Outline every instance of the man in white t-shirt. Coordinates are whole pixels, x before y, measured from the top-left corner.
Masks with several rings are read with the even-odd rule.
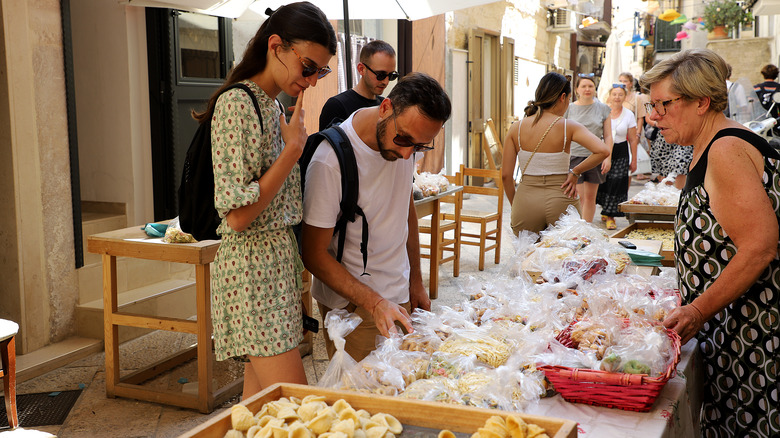
[[[422,281],[416,212],[413,204],[412,187],[416,153],[432,149],[430,145],[450,115],[451,105],[449,98],[438,82],[424,73],[411,73],[400,80],[385,100],[378,106],[358,110],[341,124],[353,148],[357,164],[359,181],[358,205],[364,212],[368,225],[367,264],[364,271],[363,258],[360,248],[363,230],[362,220],[348,222],[342,260],[339,264],[335,257],[338,237],[334,235],[334,228],[340,213],[341,187],[341,174],[335,151],[328,144],[318,147],[308,166],[306,177],[302,234],[302,255],[305,266],[314,276],[311,290],[323,317],[332,309],[345,309],[358,315],[364,320],[346,339],[346,351],[358,362],[374,349],[377,335],[388,336],[397,330],[396,323],[400,323],[406,331],[412,331],[409,313],[416,308],[430,310],[430,301]],[[329,357],[336,351],[326,333],[325,338]]]

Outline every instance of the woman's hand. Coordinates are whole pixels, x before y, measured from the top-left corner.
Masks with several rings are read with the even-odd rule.
[[[577,191],[577,185],[578,177],[572,173],[568,173],[566,180],[561,187],[563,191],[566,196],[573,199],[578,196]]]
[[[601,167],[601,173],[603,174],[607,174],[611,168],[611,157],[612,156],[608,157],[602,162]]]
[[[632,157],[632,159],[629,168],[630,173],[634,173],[637,169],[637,162],[636,157]]]
[[[674,330],[681,337],[681,345],[684,345],[700,331],[704,323],[703,317],[700,311],[692,304],[688,304],[672,310],[662,323],[666,328]]]
[[[297,98],[289,124],[286,122],[284,113],[280,117],[280,127],[283,141],[285,142],[285,150],[294,155],[296,161],[301,155],[308,136],[306,130],[304,123],[304,111],[302,107],[304,92],[302,89]]]

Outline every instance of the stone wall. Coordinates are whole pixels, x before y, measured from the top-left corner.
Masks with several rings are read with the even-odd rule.
[[[760,37],[756,38],[729,39],[719,40],[711,40],[707,42],[706,48],[713,50],[721,56],[732,65],[732,79],[737,79],[743,77],[748,78],[751,84],[763,82],[763,78],[760,72],[761,68],[765,65],[773,62],[771,57],[772,47],[774,43],[774,37]]]

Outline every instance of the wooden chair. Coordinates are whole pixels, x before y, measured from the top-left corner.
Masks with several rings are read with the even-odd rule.
[[[480,271],[484,270],[485,252],[495,250],[495,263],[498,264],[500,260],[500,252],[502,224],[503,202],[504,195],[501,175],[501,171],[497,169],[487,169],[467,168],[462,164],[460,172],[463,179],[463,195],[470,194],[493,196],[497,197],[497,208],[489,210],[477,210],[465,207],[461,212],[460,218],[461,222],[461,229],[460,233],[462,245],[470,245],[479,247],[479,263],[478,267]],[[495,183],[495,187],[490,187],[473,185],[471,177],[481,178],[485,180],[489,178]],[[467,222],[480,225],[480,233],[464,232],[464,226]],[[489,227],[490,223],[495,225]]]
[[[15,337],[18,332],[18,324],[12,321],[0,319],[0,355],[2,359],[2,370],[0,370],[0,375],[3,379],[5,406],[9,426],[13,429],[18,428],[18,422],[16,400],[16,378],[15,374],[16,370]]]
[[[440,244],[439,247],[439,265],[451,261],[453,262],[453,276],[458,278],[459,274],[460,250],[460,211],[462,207],[463,199],[463,193],[460,191],[454,194],[441,198],[439,203],[449,203],[453,205],[453,213],[441,211],[439,217]],[[433,240],[431,223],[432,218],[428,217],[420,219],[418,223],[418,229],[419,233],[428,233]],[[449,182],[459,186],[463,184],[462,175],[459,171],[455,176],[445,175]],[[421,257],[430,259],[431,244],[420,243],[421,250],[428,249],[427,253],[421,251]],[[451,252],[451,255],[444,257],[444,251]],[[446,234],[452,231],[451,235]]]
[[[491,169],[496,170],[501,168],[503,159],[503,147],[494,123],[492,119],[488,118],[484,124],[483,138],[482,143],[483,151],[487,160],[488,167]]]

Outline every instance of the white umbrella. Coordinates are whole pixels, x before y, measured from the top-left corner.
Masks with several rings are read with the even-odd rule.
[[[608,95],[613,83],[617,83],[622,70],[621,47],[616,32],[612,32],[608,38],[606,44],[606,49],[604,66],[597,90],[598,97],[602,102],[606,103]]]

